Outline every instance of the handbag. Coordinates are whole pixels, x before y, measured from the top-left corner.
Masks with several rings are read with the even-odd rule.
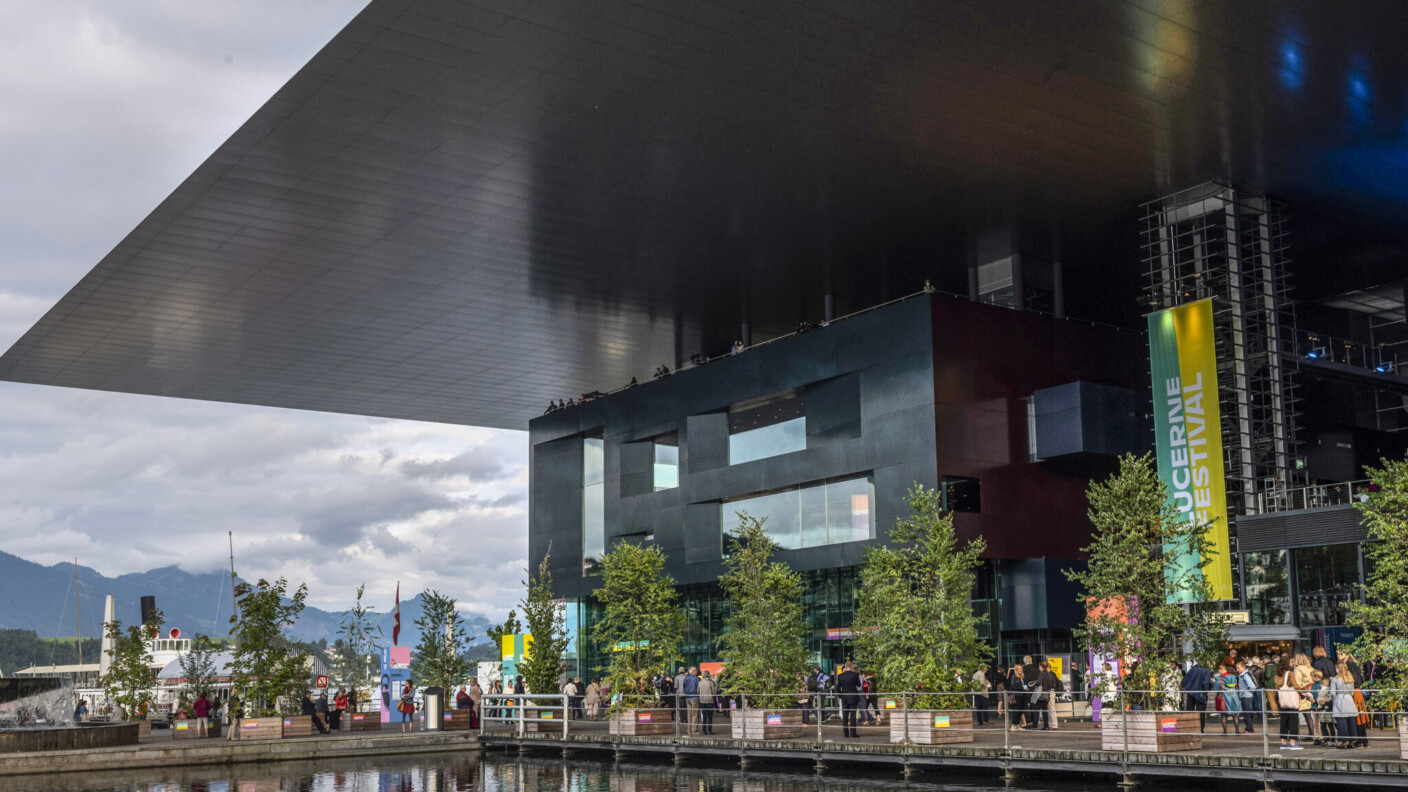
[[[1287,672],[1283,679],[1283,684],[1278,688],[1277,701],[1281,708],[1286,709],[1300,709],[1302,704],[1308,704],[1295,690],[1291,682],[1291,673]]]
[[[1215,699],[1216,710],[1220,712],[1227,712],[1227,705],[1225,699],[1222,695],[1217,695]]]

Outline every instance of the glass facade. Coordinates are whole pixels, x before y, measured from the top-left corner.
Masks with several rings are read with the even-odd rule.
[[[1290,624],[1292,619],[1290,593],[1288,555],[1286,550],[1242,553],[1242,569],[1246,599],[1251,624]]]
[[[604,534],[605,530],[604,507],[605,492],[604,481],[604,439],[588,437],[583,440],[582,512],[583,516],[583,575],[591,575],[598,571],[599,560],[605,551]]]
[[[729,465],[739,464],[806,449],[805,404],[799,393],[787,393],[737,405],[729,409]]]
[[[654,459],[653,466],[653,491],[658,491],[679,487],[679,444],[677,432],[657,437],[653,442]]]
[[[1344,625],[1343,604],[1358,596],[1360,580],[1359,559],[1359,546],[1355,544],[1341,544],[1317,547],[1294,549],[1297,590],[1297,603],[1300,615],[1300,627],[1311,627]]]
[[[723,502],[721,506],[722,548],[727,556],[740,522],[740,513],[763,520],[766,535],[783,549],[796,549],[870,539],[874,536],[873,482],[869,476],[831,481]]]

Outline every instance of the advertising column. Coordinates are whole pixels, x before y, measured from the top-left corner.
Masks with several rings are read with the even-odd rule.
[[[1204,300],[1157,312],[1148,316],[1158,470],[1169,491],[1171,504],[1190,522],[1211,524],[1209,535],[1213,557],[1205,570],[1215,600],[1230,600],[1233,594],[1216,358],[1211,300]],[[1187,568],[1197,565],[1199,558],[1183,558]]]

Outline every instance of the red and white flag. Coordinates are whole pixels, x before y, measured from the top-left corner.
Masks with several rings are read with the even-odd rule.
[[[399,634],[401,627],[401,623],[399,603],[399,581],[396,590],[395,599],[393,627],[393,646],[398,645]]]

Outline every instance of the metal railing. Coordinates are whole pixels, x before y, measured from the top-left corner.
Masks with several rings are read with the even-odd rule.
[[[1408,714],[1397,711],[1400,690],[1361,689],[1365,707],[1360,710],[1343,690],[1339,702],[1327,691],[1287,690],[1298,709],[1282,711],[1275,702],[1283,691],[1273,689],[1185,692],[1171,688],[1155,691],[1122,689],[1092,697],[1090,713],[1061,722],[1049,701],[1056,693],[968,693],[964,709],[920,709],[921,693],[718,695],[713,700],[653,698],[634,708],[601,708],[593,718],[577,702],[560,695],[485,695],[482,702],[481,737],[512,735],[521,739],[527,731],[542,731],[544,741],[588,740],[594,731],[612,745],[630,737],[666,737],[677,747],[718,742],[734,745],[742,758],[762,744],[771,752],[792,746],[804,757],[833,744],[883,744],[900,746],[899,760],[932,745],[975,743],[984,748],[1002,747],[998,759],[1052,755],[1074,749],[1102,751],[1111,771],[1127,775],[1154,761],[1149,754],[1179,751],[1242,761],[1242,767],[1271,775],[1279,760],[1294,757],[1344,758],[1338,751],[1367,748],[1378,753],[1363,757],[1375,761],[1399,761],[1400,751],[1408,748]],[[1351,717],[1335,718],[1335,706],[1352,711]],[[1098,734],[1098,749],[1089,743]]]
[[[1294,354],[1307,360],[1321,362],[1331,362],[1354,367],[1381,374],[1400,374],[1400,363],[1408,366],[1408,360],[1402,360],[1398,350],[1386,343],[1372,344],[1332,336],[1326,333],[1297,329],[1293,337],[1292,350]]]
[[[1258,513],[1267,513],[1348,505],[1361,500],[1367,500],[1372,481],[1367,480],[1353,481],[1314,485],[1290,489],[1281,489],[1271,488],[1258,494]]]

